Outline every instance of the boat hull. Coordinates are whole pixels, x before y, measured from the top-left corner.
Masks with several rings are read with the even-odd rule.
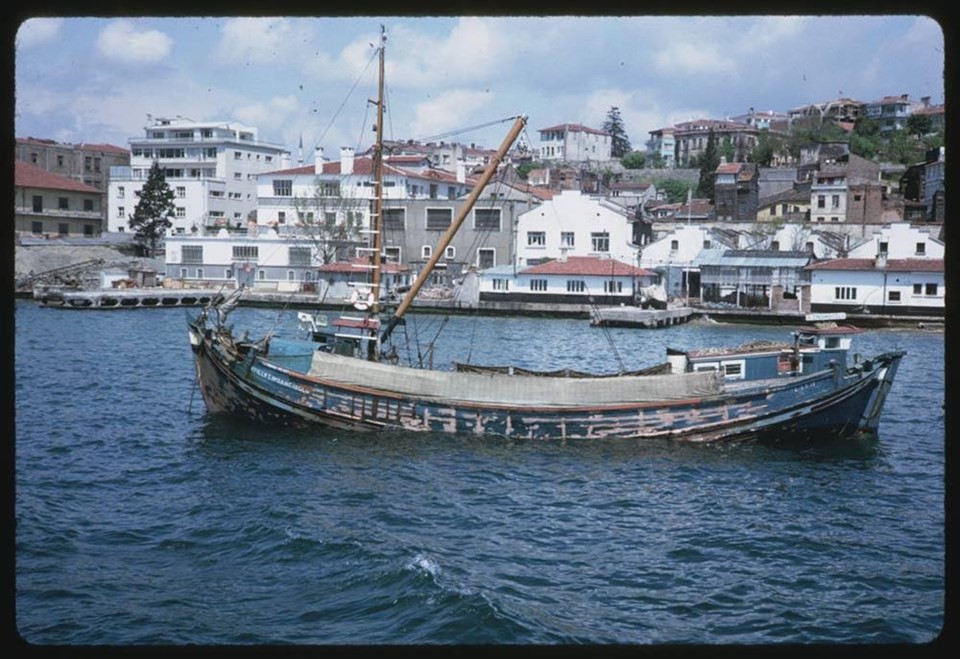
[[[272,362],[254,346],[239,347],[218,337],[213,330],[192,325],[190,332],[200,387],[208,412],[234,415],[272,425],[303,426],[316,425],[363,431],[390,429],[529,439],[662,438],[704,442],[768,437],[793,438],[849,437],[876,432],[882,407],[904,353],[897,351],[880,356],[842,374],[837,368],[810,375],[739,386],[715,395],[668,401],[635,401],[604,405],[519,405],[507,402],[441,400],[327,380],[291,370]]]

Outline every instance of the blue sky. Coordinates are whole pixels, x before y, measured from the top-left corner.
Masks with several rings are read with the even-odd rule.
[[[384,128],[387,139],[443,138],[495,148],[508,128],[506,123],[471,132],[457,131],[527,113],[531,144],[538,144],[538,129],[569,121],[599,128],[611,106],[618,106],[633,147],[641,149],[650,131],[694,118],[722,119],[755,109],[779,111],[844,96],[867,102],[898,93],[944,103],[944,36],[940,25],[930,17],[910,15],[810,16],[745,16],[323,17],[33,18],[22,23],[15,40],[15,134],[71,142],[109,143],[126,147],[130,138],[143,137],[147,115],[237,121],[259,128],[260,139],[296,150],[302,136],[308,159],[318,143],[331,155],[342,146],[367,147],[372,140],[373,109],[365,102],[376,95],[374,50],[381,23],[387,30],[387,117]]]

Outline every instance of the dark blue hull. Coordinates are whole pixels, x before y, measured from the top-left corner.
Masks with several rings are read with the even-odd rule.
[[[205,403],[211,412],[232,414],[266,423],[299,426],[316,424],[354,430],[378,430],[393,429],[532,439],[667,438],[697,441],[738,440],[768,436],[787,437],[855,436],[876,431],[882,406],[904,353],[890,352],[842,374],[837,368],[805,376],[758,383],[742,383],[721,394],[680,400],[636,401],[606,405],[519,405],[506,401],[491,402],[447,401],[321,379],[278,365],[260,354],[254,345],[238,347],[197,326],[191,328],[198,378]]]

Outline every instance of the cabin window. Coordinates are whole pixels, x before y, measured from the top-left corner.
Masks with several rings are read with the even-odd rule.
[[[530,282],[530,291],[543,292],[547,290],[547,279],[532,279]]]
[[[491,231],[495,231],[499,232],[501,229],[501,209],[497,208],[485,208],[474,210],[474,227],[476,230]]]
[[[725,378],[734,379],[743,379],[744,375],[744,361],[736,361],[734,362],[723,362],[722,365]]]
[[[840,337],[834,336],[828,336],[824,338],[824,348],[829,349],[836,349],[840,347]]]
[[[544,247],[546,241],[545,232],[541,231],[527,231],[527,245],[531,247]]]
[[[452,222],[453,212],[453,208],[437,208],[433,209],[427,209],[426,214],[426,228],[429,230],[444,230],[450,227]]]

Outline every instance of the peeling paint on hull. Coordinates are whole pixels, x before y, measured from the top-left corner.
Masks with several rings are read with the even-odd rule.
[[[716,395],[681,401],[638,401],[629,405],[597,406],[564,406],[524,409],[509,403],[490,404],[420,400],[414,397],[331,382],[283,368],[252,351],[244,356],[193,326],[191,339],[202,396],[209,412],[231,414],[269,424],[307,426],[315,424],[358,431],[391,429],[531,439],[663,438],[701,442],[748,439],[768,436],[785,437],[855,436],[876,431],[882,407],[903,353],[890,352],[873,359],[870,369],[858,369],[841,376],[833,369],[792,379],[757,384]]]

